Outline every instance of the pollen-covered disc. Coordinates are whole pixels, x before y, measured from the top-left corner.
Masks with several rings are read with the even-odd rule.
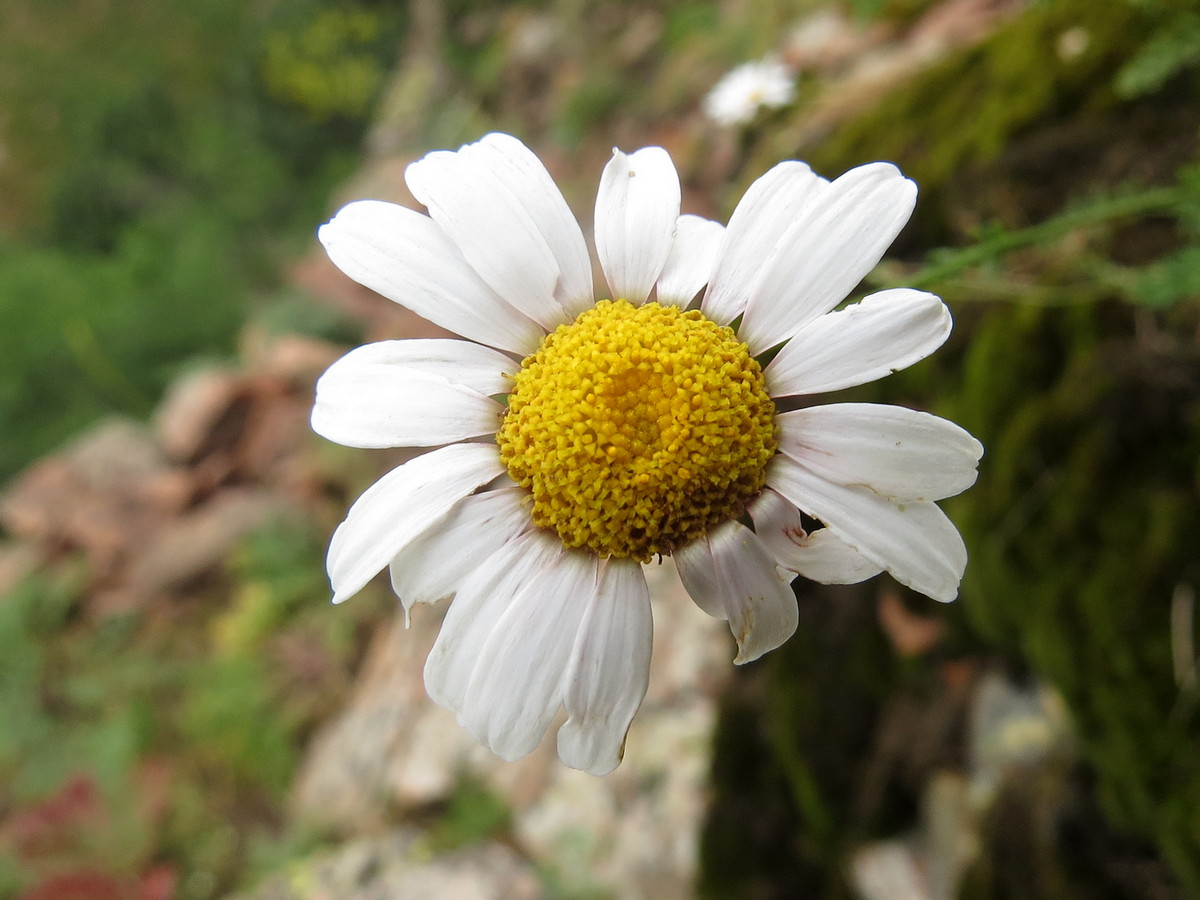
[[[522,361],[496,441],[511,478],[531,492],[533,522],[555,530],[567,547],[586,549],[600,556],[648,560],[701,537],[718,523],[741,515],[765,482],[765,466],[776,450],[775,406],[767,393],[761,368],[731,329],[708,320],[699,312],[651,302],[637,307],[624,300],[605,300],[547,336],[536,353]]]

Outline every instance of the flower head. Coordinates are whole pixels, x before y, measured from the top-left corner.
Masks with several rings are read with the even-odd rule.
[[[794,77],[789,67],[774,58],[769,57],[758,62],[749,62],[738,66],[726,73],[703,99],[703,111],[717,125],[732,126],[748,124],[762,108],[775,109],[788,105],[794,98]]]
[[[595,244],[608,295],[597,301],[584,234],[537,156],[512,136],[492,134],[455,152],[434,152],[408,167],[406,181],[429,215],[375,200],[350,203],[318,232],[331,258],[346,274],[463,338],[387,341],[361,346],[334,364],[318,382],[312,427],[327,438],[349,446],[435,448],[391,470],[357,500],[332,538],[327,561],[335,602],[344,601],[386,567],[405,610],[455,595],[424,671],[428,692],[495,753],[512,760],[536,748],[561,705],[568,715],[557,735],[559,756],[569,765],[602,775],[619,764],[627,731],[647,689],[653,619],[642,564],[672,554],[685,589],[705,612],[729,622],[743,664],[782,644],[796,629],[795,574],[830,584],[858,582],[886,570],[902,583],[941,601],[954,599],[967,557],[960,536],[935,503],[972,485],[983,447],[960,427],[929,414],[886,405],[844,402],[780,412],[776,400],[825,393],[876,379],[925,357],[945,340],[952,323],[938,297],[906,288],[882,291],[836,310],[904,226],[915,203],[916,187],[888,163],[870,163],[829,182],[798,162],[782,162],[753,183],[727,226],[680,212],[680,185],[673,163],[661,147],[614,154],[602,175],[595,208]]]

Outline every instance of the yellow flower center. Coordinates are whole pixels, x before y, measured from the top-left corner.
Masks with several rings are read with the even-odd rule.
[[[765,467],[776,450],[775,405],[767,394],[761,368],[731,329],[711,322],[699,312],[651,302],[637,307],[624,300],[602,300],[571,323],[557,327],[521,365],[496,442],[511,478],[531,492],[534,524],[555,530],[566,547],[585,549],[599,556],[649,560],[701,537],[717,524],[740,515],[765,482]]]

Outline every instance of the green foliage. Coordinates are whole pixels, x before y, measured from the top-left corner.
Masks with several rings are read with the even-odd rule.
[[[1037,124],[1069,111],[1075,115],[1101,115],[1116,103],[1110,75],[1151,26],[1128,1],[1098,4],[1085,0],[1054,0],[1033,4],[1005,24],[985,43],[949,57],[888,93],[887,102],[864,112],[806,154],[818,171],[838,172],[850,165],[876,159],[893,160],[923,187],[925,199],[969,170],[992,163],[1015,140]],[[1066,64],[1060,55],[1059,42],[1064,34],[1074,30],[1088,37],[1083,53]],[[775,157],[790,155],[769,142],[763,151]]]
[[[109,656],[127,645],[119,621],[88,636],[88,653],[96,652],[107,663],[104,679],[79,670],[80,644],[62,640],[78,610],[77,572],[70,568],[58,574],[33,576],[0,601],[0,638],[6,650],[0,660],[0,802],[6,810],[23,810],[26,828],[52,829],[57,852],[104,860],[105,870],[119,876],[135,873],[148,857],[153,839],[137,805],[124,802],[132,789],[138,758],[151,746],[150,707],[130,687],[150,675],[139,659]],[[0,834],[0,891],[25,889],[49,864],[34,831],[34,840]]]
[[[186,693],[179,721],[181,738],[210,779],[224,779],[229,787],[257,786],[280,798],[288,783],[297,757],[289,724],[280,719],[275,689],[265,659],[241,656],[229,658],[218,658],[201,664],[189,674],[190,689]]]
[[[311,530],[295,522],[278,521],[254,533],[239,549],[231,563],[231,569],[236,578],[237,590],[227,610],[215,619],[212,629],[216,646],[226,656],[246,656],[262,650],[265,642],[293,617],[307,608],[314,598],[329,593],[321,568],[312,566],[313,560],[320,560],[321,550]]]
[[[327,341],[334,344],[353,345],[363,343],[362,325],[331,305],[322,303],[307,293],[296,289],[284,289],[263,298],[253,317],[253,324],[269,335],[302,335]]]
[[[255,532],[241,546],[229,564],[234,586],[225,608],[208,621],[211,651],[187,677],[191,686],[182,709],[180,723],[182,737],[213,775],[221,773],[236,785],[250,785],[280,796],[289,782],[296,760],[297,737],[325,708],[322,702],[334,683],[316,692],[288,684],[271,661],[281,635],[311,635],[324,651],[341,657],[352,651],[355,621],[349,616],[334,617],[328,604],[313,606],[313,600],[329,594],[320,563],[323,547],[308,523],[281,519]]]
[[[1150,307],[1158,309],[1166,308],[1183,301],[1194,301],[1200,297],[1200,246],[1188,245],[1168,255],[1141,270],[1132,291],[1134,299]]]
[[[434,851],[444,851],[488,840],[504,832],[510,824],[511,812],[506,803],[483,785],[469,778],[463,778],[456,786],[444,814],[440,817],[429,836],[430,846]]]
[[[1200,364],[1171,322],[1160,323],[1154,349],[1139,345],[1130,316],[1104,304],[1067,310],[993,308],[976,326],[964,363],[962,384],[946,408],[988,446],[986,470],[968,502],[955,503],[954,512],[973,552],[964,588],[964,610],[985,638],[1020,655],[1064,693],[1078,728],[1086,759],[1096,769],[1104,808],[1119,828],[1154,839],[1185,884],[1200,890],[1200,832],[1191,813],[1200,805],[1200,772],[1193,751],[1200,734],[1200,718],[1174,682],[1170,645],[1170,601],[1176,586],[1200,580],[1193,549],[1200,544],[1200,509],[1194,489],[1195,461],[1200,454],[1200,386],[1178,377]]]
[[[1194,461],[1200,457],[1200,362],[1192,338],[1200,316],[1197,229],[1200,201],[1194,165],[1189,165],[1167,186],[1148,188],[1121,187],[1069,204],[1046,220],[1020,230],[991,226],[968,248],[931,255],[929,265],[913,274],[886,273],[884,282],[921,285],[950,297],[1016,300],[971,311],[959,322],[970,333],[952,389],[938,388],[939,409],[977,435],[988,448],[978,483],[967,496],[946,503],[972,551],[961,606],[978,634],[992,647],[1002,648],[1062,691],[1077,727],[1083,756],[1096,776],[1099,803],[1115,830],[1153,843],[1189,891],[1200,891],[1200,832],[1191,813],[1200,803],[1200,768],[1192,762],[1200,725],[1195,699],[1174,679],[1179,663],[1171,653],[1172,595],[1200,579],[1193,552],[1200,541]],[[973,883],[972,896],[990,897],[997,888],[987,878]],[[984,858],[977,876],[994,863]],[[1174,223],[1164,240],[1162,223]]]
[[[293,774],[301,741],[345,684],[344,666],[359,649],[355,637],[363,617],[377,615],[370,603],[359,607],[357,615],[335,615],[335,608],[312,600],[328,595],[319,563],[323,547],[309,523],[281,520],[251,535],[230,561],[231,585],[216,588],[201,617],[172,621],[167,629],[138,613],[96,618],[78,592],[79,572],[68,566],[59,575],[34,577],[0,600],[0,717],[0,804],[7,809],[59,809],[65,802],[54,799],[80,781],[97,784],[102,797],[79,814],[79,837],[45,865],[69,863],[116,876],[134,876],[155,860],[168,860],[189,884],[179,896],[209,898],[234,882],[247,865],[256,873],[271,860],[288,857],[311,843],[311,836],[278,834],[278,808]],[[315,686],[290,674],[279,649],[289,641],[302,643],[325,668]],[[16,888],[25,889],[44,867],[0,835],[0,880],[6,878],[5,855],[11,857]],[[461,816],[467,824],[482,821],[469,810]],[[154,770],[165,771],[166,778],[155,788]]]
[[[876,18],[883,10],[888,0],[849,0],[848,4],[856,18],[864,20],[870,20]]]
[[[755,895],[755,885],[771,884],[769,896],[844,897],[849,890],[841,861],[850,843],[867,827],[880,827],[876,821],[863,821],[866,791],[864,772],[876,718],[889,693],[912,681],[872,624],[874,605],[863,588],[806,585],[799,595],[800,623],[792,639],[761,661],[743,669],[723,700],[714,753],[712,810],[702,837],[700,897],[721,898]],[[865,818],[884,815],[873,809]]]
[[[618,72],[600,72],[593,77],[583,80],[575,91],[568,96],[559,115],[556,119],[555,135],[557,139],[568,145],[578,144],[618,110],[627,96],[623,79]]]
[[[699,35],[710,33],[718,28],[720,24],[719,11],[714,5],[707,3],[687,2],[670,4],[665,11],[665,19],[663,29],[663,49],[668,52],[686,52],[694,43]]]
[[[1145,264],[1131,265],[1116,262],[1103,250],[1118,229],[1149,215],[1174,218],[1181,237],[1196,233],[1193,224],[1200,214],[1200,185],[1191,166],[1187,166],[1174,185],[1145,189],[1124,188],[1075,201],[1053,216],[1027,228],[1007,229],[998,224],[979,230],[974,243],[961,248],[936,250],[928,254],[926,265],[915,271],[899,270],[896,266],[882,265],[870,278],[878,286],[934,287],[946,294],[975,300],[1000,299],[1040,306],[1068,305],[1118,297],[1130,303],[1159,309],[1200,298],[1200,244],[1186,243]],[[1002,263],[1009,255],[1037,248],[1041,267],[1036,280],[1012,281]]]
[[[186,235],[170,235],[147,226],[125,232],[122,258],[0,242],[0,313],[8,324],[0,335],[0,421],[19,424],[0,448],[0,476],[11,473],[34,454],[52,448],[105,409],[143,415],[151,409],[158,392],[183,359],[202,350],[214,351],[226,345],[241,319],[238,291],[245,288],[211,263],[213,257],[235,260],[240,252],[230,236],[200,220]],[[143,306],[148,298],[154,299],[155,309]]]
[[[44,683],[54,673],[54,659],[44,640],[62,627],[76,598],[71,583],[37,578],[26,581],[0,603],[0,644],[6,649],[0,656],[0,720],[6,724],[0,731],[0,781],[10,801],[27,799],[52,788],[65,775],[60,758],[49,758],[39,750],[51,743],[55,736],[55,724],[44,703]],[[35,764],[31,767],[25,765],[27,760]]]
[[[1121,96],[1129,98],[1146,95],[1161,88],[1169,79],[1186,70],[1196,68],[1200,61],[1200,14],[1194,10],[1180,7],[1165,17],[1131,59],[1122,66],[1117,74],[1115,83],[1117,91]]]
[[[1032,247],[1046,248],[1068,235],[1091,227],[1104,226],[1140,215],[1168,212],[1185,205],[1200,205],[1200,196],[1181,188],[1160,188],[1142,191],[1126,191],[1116,196],[1103,195],[1075,204],[1037,225],[1022,229],[1007,229],[998,225],[978,234],[974,243],[963,249],[935,251],[929,254],[930,264],[914,273],[903,275],[906,285],[921,287],[938,284],[967,268],[994,263],[1010,252]]]
[[[842,0],[842,5],[848,9],[855,19],[865,22],[884,20],[892,22],[911,22],[937,5],[935,0],[884,0]]]
[[[309,240],[331,184],[344,173],[376,88],[359,87],[352,101],[340,85],[316,112],[274,97],[259,70],[282,52],[267,46],[305,47],[302,26],[286,26],[302,9],[316,28],[336,31],[329,58],[303,60],[304,65],[337,64],[344,54],[378,77],[394,52],[380,14],[303,0],[278,0],[264,19],[237,0],[186,4],[187,10],[141,0],[123,0],[80,20],[52,4],[27,4],[0,57],[0,103],[7,111],[2,135],[7,159],[0,176],[0,312],[7,324],[0,338],[0,420],[11,424],[0,455],[0,480],[104,412],[145,415],[177,370],[195,355],[226,355],[257,294],[273,285],[282,256]]]
[[[381,12],[363,7],[316,9],[311,20],[298,30],[274,30],[265,37],[263,75],[267,87],[272,94],[301,108],[316,120],[363,117],[369,112],[386,75],[387,60],[384,52],[397,30]]]

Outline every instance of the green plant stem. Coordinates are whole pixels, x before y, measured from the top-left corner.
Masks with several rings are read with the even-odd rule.
[[[1178,185],[1147,190],[1139,193],[1103,199],[1073,210],[1026,228],[998,233],[970,247],[952,251],[945,258],[902,276],[894,276],[885,270],[880,286],[890,287],[901,286],[920,288],[941,283],[965,270],[994,260],[1010,252],[1028,247],[1050,243],[1073,231],[1128,217],[1172,210],[1191,199],[1187,190]]]
[[[796,808],[804,820],[809,833],[822,843],[828,842],[833,833],[832,818],[819,786],[816,775],[798,742],[791,718],[792,708],[785,700],[776,697],[770,705],[768,721],[768,731],[773,750],[780,763]]]

